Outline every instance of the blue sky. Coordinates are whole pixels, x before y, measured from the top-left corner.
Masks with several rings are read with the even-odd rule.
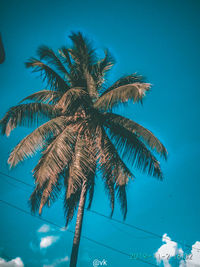
[[[56,49],[69,42],[67,38],[71,31],[81,30],[92,39],[99,51],[109,47],[117,62],[110,77],[110,83],[121,76],[135,72],[143,74],[153,85],[152,90],[144,100],[144,105],[132,105],[116,110],[121,114],[136,121],[152,131],[166,145],[169,155],[167,163],[160,159],[165,178],[162,182],[135,171],[136,180],[128,185],[128,213],[126,222],[162,235],[166,233],[173,240],[192,245],[200,239],[200,220],[199,203],[200,199],[199,162],[200,139],[199,134],[199,101],[200,95],[199,84],[200,40],[199,36],[200,20],[200,1],[171,0],[109,1],[102,0],[90,1],[39,0],[29,1],[0,0],[0,19],[1,31],[6,53],[6,60],[0,67],[1,109],[1,118],[10,107],[15,105],[27,95],[44,88],[41,82],[25,68],[24,63],[29,57],[34,56],[38,46],[44,44]],[[46,231],[37,231],[45,223],[1,203],[0,208],[1,215],[0,228],[0,257],[8,262],[17,258],[27,267],[44,266],[68,266],[68,258],[70,254],[73,235],[56,227],[43,226]],[[164,243],[159,239],[85,211],[83,230],[83,235],[128,253],[141,253],[151,255],[149,262],[156,263],[153,255]],[[81,243],[78,266],[85,267],[92,266],[93,259],[106,260],[109,267],[133,266],[138,267],[147,265],[83,239]],[[0,171],[11,175],[33,185],[31,172],[39,157],[29,160],[10,171],[6,163],[10,151],[31,129],[21,128],[14,131],[9,138],[0,136],[1,151],[0,155],[1,163]],[[0,194],[2,199],[28,210],[27,200],[31,193],[31,189],[0,176]],[[96,187],[92,209],[109,216],[109,203],[99,178]],[[43,216],[59,225],[63,226],[65,221],[63,215],[62,200],[45,210]],[[114,218],[122,219],[119,207],[115,207]],[[0,266],[18,266],[13,262],[3,264],[0,259]],[[173,257],[170,262],[174,266],[181,266],[179,261],[175,262]],[[68,228],[74,230],[74,219]],[[176,243],[176,246],[186,251],[184,247]]]

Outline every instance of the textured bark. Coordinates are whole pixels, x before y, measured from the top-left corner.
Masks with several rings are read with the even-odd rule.
[[[86,197],[86,183],[84,180],[82,187],[82,189],[79,204],[78,210],[76,223],[75,232],[73,243],[73,244],[70,261],[70,267],[76,267],[77,263],[79,246],[81,234],[83,218],[84,213],[84,209]]]

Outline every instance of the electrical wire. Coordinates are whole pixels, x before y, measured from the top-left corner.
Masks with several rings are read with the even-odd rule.
[[[119,220],[103,214],[94,210],[85,208],[87,211],[102,217],[128,227],[145,233],[148,234],[149,234],[158,238],[161,239],[163,238],[162,235],[156,233],[131,224],[124,222],[123,222]],[[7,177],[18,182],[27,186],[31,188],[34,188],[34,186],[19,179],[15,177],[9,175],[5,173],[0,171],[0,175],[6,176]],[[187,244],[180,241],[172,240],[173,241],[180,244],[181,245],[190,249],[195,249],[199,250],[199,248],[192,247],[192,246]],[[164,238],[167,239],[170,241],[171,241],[171,239],[167,237]]]
[[[0,199],[0,202],[4,204],[20,211],[24,213],[40,220],[50,224],[59,228],[64,228],[49,220],[44,218],[37,215],[32,214],[29,212],[11,203],[4,200]],[[108,245],[106,245],[100,242],[83,235],[81,237],[100,246],[104,247],[113,251],[129,257],[131,258],[131,254],[129,254],[125,252]],[[159,266],[153,263],[148,262],[139,258],[135,258],[135,260],[137,260],[143,263],[148,264],[152,266]],[[71,230],[67,229],[65,230],[67,231],[74,234],[75,232]]]

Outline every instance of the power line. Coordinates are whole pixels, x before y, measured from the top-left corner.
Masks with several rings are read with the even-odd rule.
[[[20,183],[32,188],[34,188],[34,186],[30,185],[30,184],[23,181],[15,177],[9,175],[0,171],[0,175],[6,176],[7,177]]]
[[[20,211],[24,213],[40,220],[50,224],[59,228],[64,228],[57,224],[47,219],[41,217],[37,215],[32,214],[29,212],[11,203],[4,200],[0,199],[0,202],[11,207]],[[100,242],[83,235],[81,237],[100,246],[104,247],[113,251],[129,257],[132,255],[125,252],[108,245],[106,245]],[[157,266],[156,264],[148,262],[144,260],[137,258],[135,259],[146,264],[148,264],[152,266]],[[75,232],[71,230],[67,229],[65,230],[67,231],[74,234]]]
[[[88,210],[91,212],[95,214],[103,217],[116,222],[129,227],[135,229],[139,231],[141,231],[145,233],[150,234],[157,237],[162,239],[162,236],[158,234],[152,232],[141,228],[133,225],[131,224],[126,223],[114,218],[112,218],[108,216],[93,210]]]
[[[147,234],[149,234],[158,238],[162,239],[163,237],[160,235],[151,231],[146,230],[142,228],[125,222],[123,222],[119,220],[103,214],[94,210],[89,210],[86,208],[84,208],[88,211],[99,216],[103,217],[107,219],[123,225],[136,230],[143,232]],[[30,185],[30,184],[23,181],[17,178],[4,173],[0,171],[0,175],[2,175],[14,180],[17,182],[21,183],[29,187],[34,188],[34,186]],[[192,247],[193,246],[189,245],[180,241],[172,240],[178,243],[183,246],[191,249]],[[172,239],[166,237],[165,239],[170,240]],[[199,250],[198,248],[193,247],[193,248]]]
[[[162,239],[162,236],[149,231],[143,229],[138,227],[121,221],[110,217],[108,216],[93,210],[85,208],[86,210],[99,216],[101,216],[105,218],[116,222],[137,230],[144,232],[148,234],[150,234]],[[34,186],[30,185],[31,184],[25,182],[21,180],[16,178],[16,177],[11,176],[0,171],[0,175],[2,175],[7,176],[7,177],[23,184],[32,188],[34,188]]]

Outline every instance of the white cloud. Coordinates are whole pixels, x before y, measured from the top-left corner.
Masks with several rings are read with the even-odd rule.
[[[58,259],[55,260],[52,264],[48,265],[43,265],[43,267],[54,267],[61,263],[66,262],[70,261],[69,260],[69,258],[67,255],[66,257]]]
[[[43,224],[38,230],[39,233],[46,233],[50,231],[51,229],[49,225],[45,224]]]
[[[200,266],[200,242],[198,241],[196,241],[194,245],[193,244],[191,252],[190,254],[185,256],[186,259],[181,261],[180,266],[181,267],[195,267]]]
[[[44,224],[36,231],[39,233],[46,233],[51,231],[52,232],[57,231],[49,225],[48,224]],[[59,228],[59,231],[64,232],[68,230],[69,228],[69,224],[67,227],[63,227]]]
[[[173,256],[174,258],[177,254],[182,256],[183,254],[183,250],[178,248],[178,244],[176,242],[172,241],[170,237],[167,236],[167,234],[164,234],[162,240],[165,244],[162,245],[157,251],[154,255],[157,261],[157,264],[160,264],[162,261],[164,265],[164,267],[171,267],[169,261]]]
[[[45,253],[46,252],[45,248],[47,248],[60,239],[61,235],[61,232],[67,231],[66,230],[65,226],[59,229],[55,229],[49,225],[47,224],[42,224],[37,230],[37,234],[36,238],[29,243],[29,245],[32,251],[36,252],[40,249],[42,253]]]
[[[2,258],[0,258],[0,266],[3,267],[24,267],[24,265],[20,257],[18,257],[10,261],[6,261]]]
[[[41,250],[42,248],[46,248],[50,246],[57,241],[60,237],[58,236],[45,236],[47,237],[42,237],[40,242],[40,246]]]
[[[175,258],[177,262],[177,266],[182,267],[200,267],[200,241],[196,241],[192,248],[191,252],[189,254],[183,253],[185,252],[181,249],[183,248],[178,248],[178,244],[170,239],[167,235],[168,234],[164,234],[162,240],[165,244],[162,245],[157,251],[154,255],[157,261],[157,264],[161,264],[163,262],[164,267],[171,267],[171,265],[169,262],[171,258]]]

